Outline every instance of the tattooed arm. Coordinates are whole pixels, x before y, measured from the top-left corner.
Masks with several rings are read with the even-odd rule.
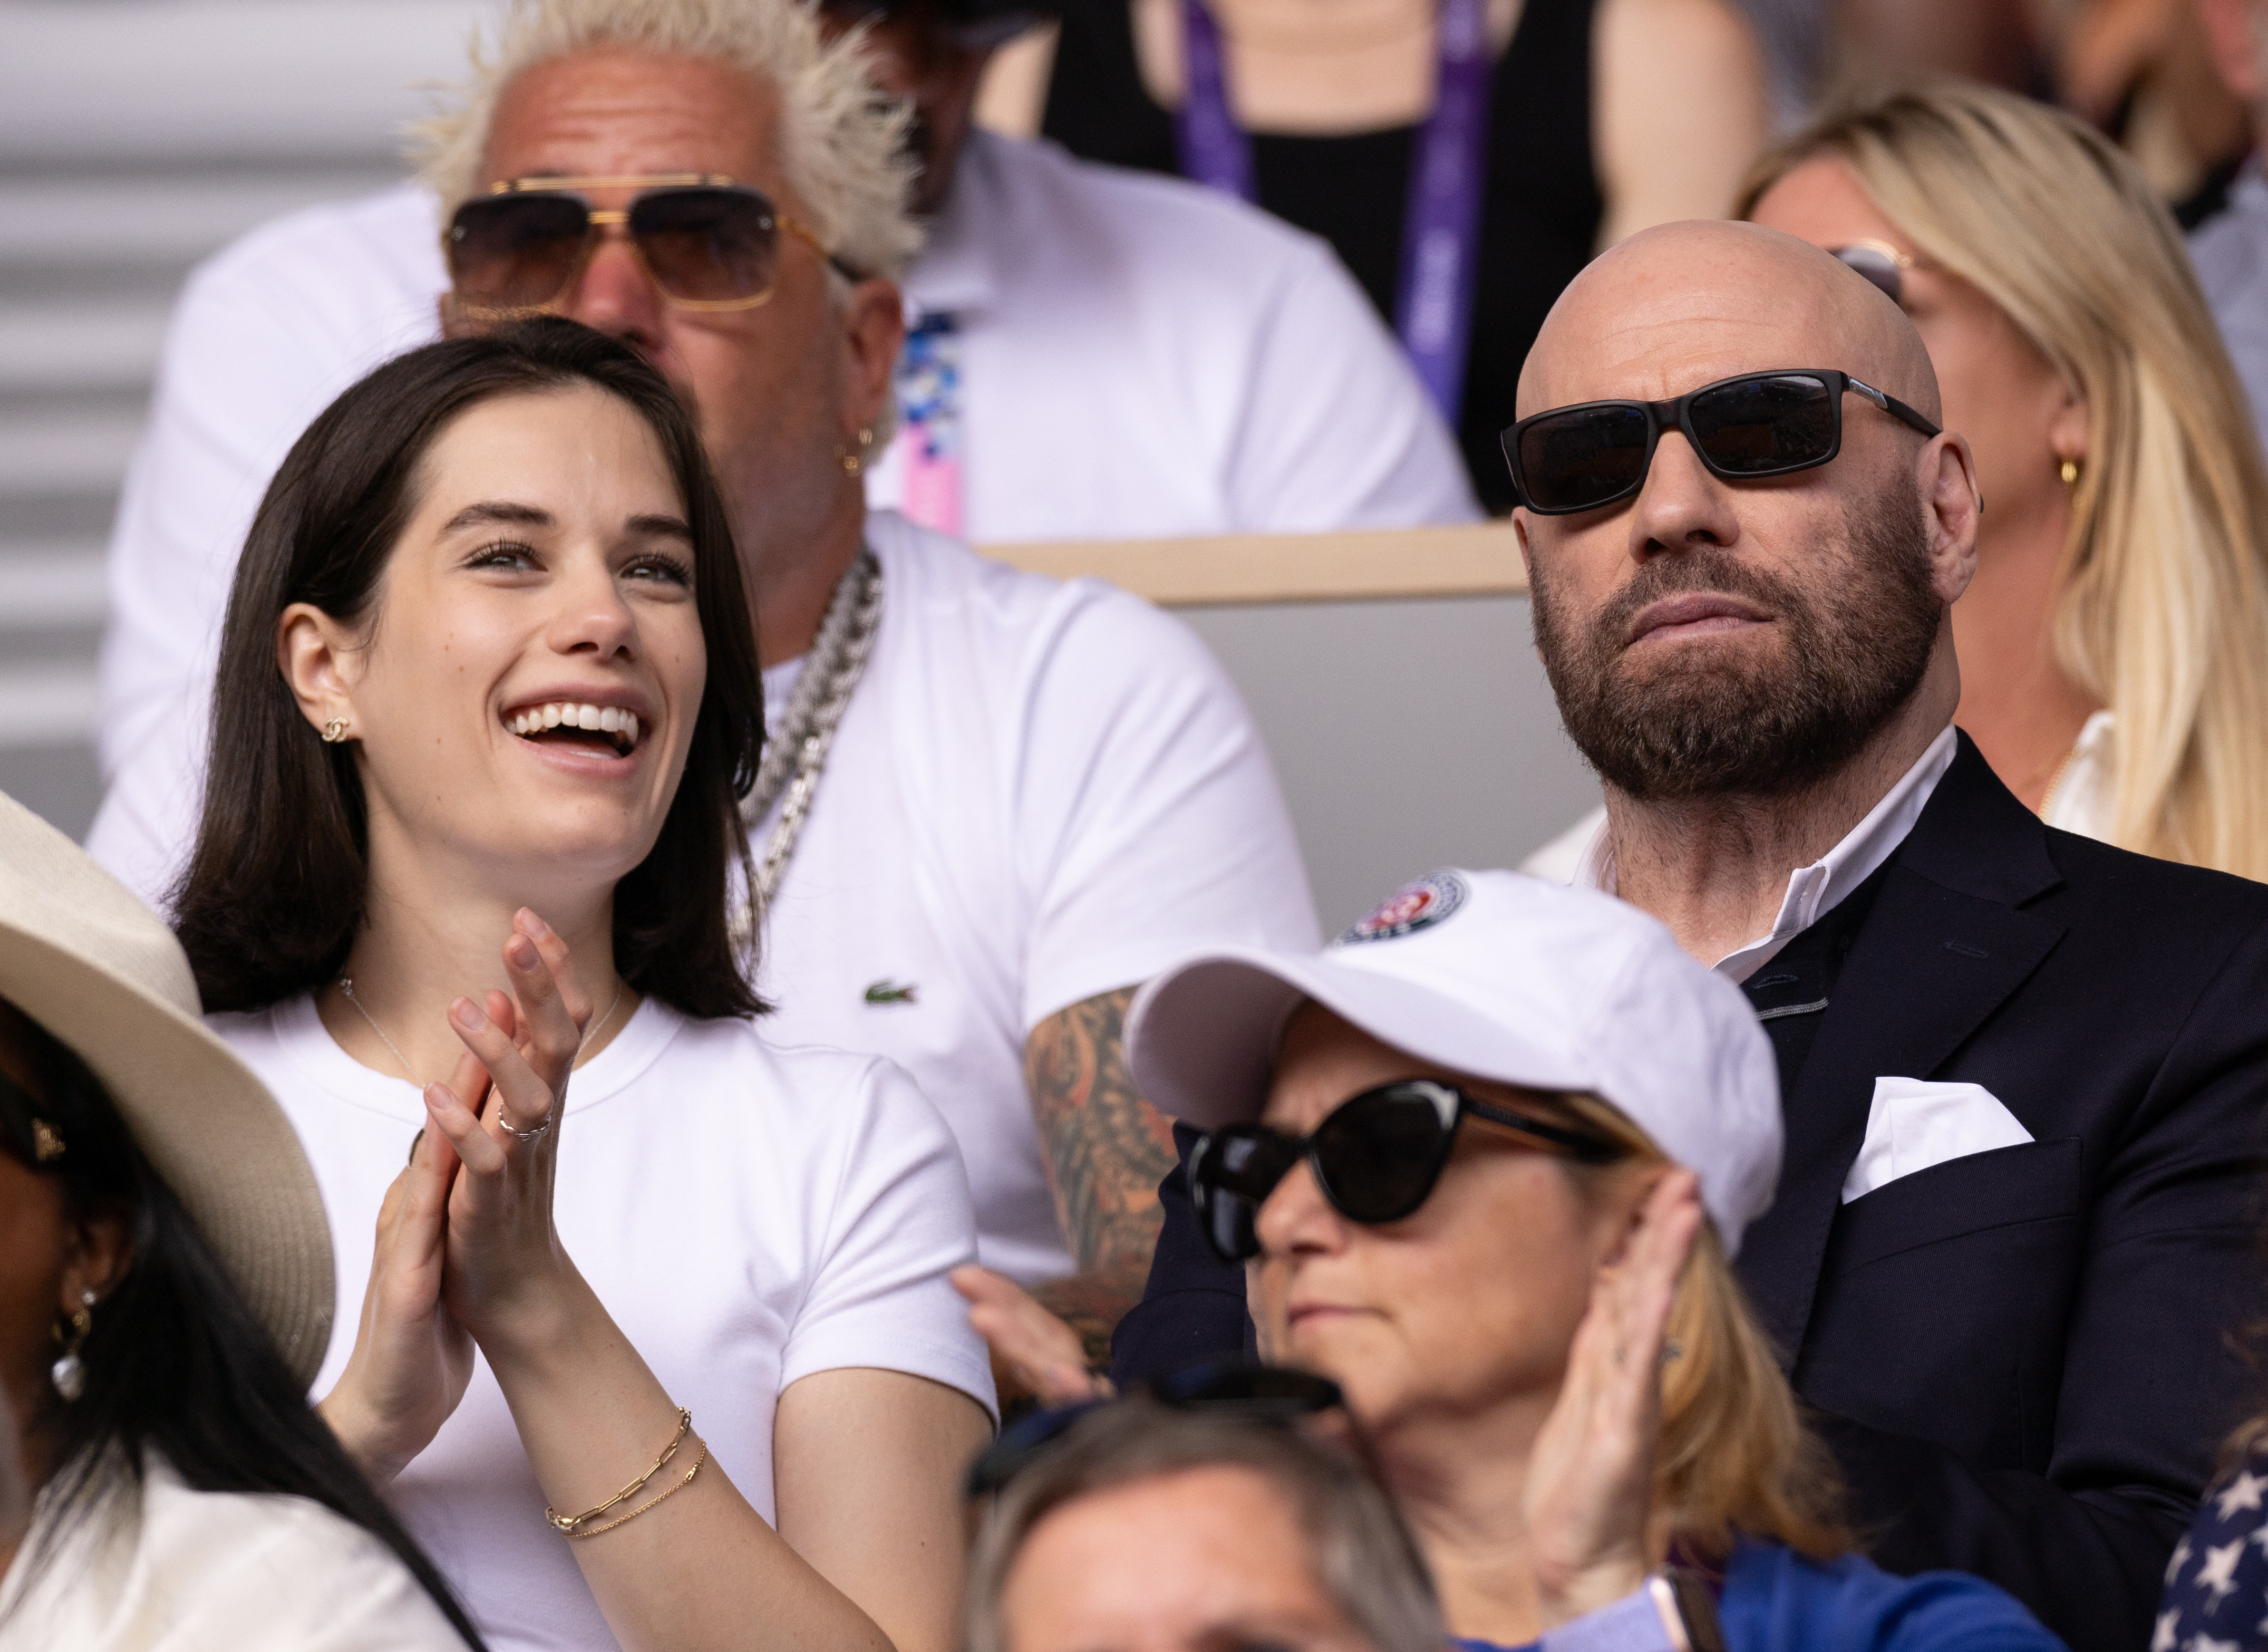
[[[1075,1275],[1039,1287],[1035,1295],[1079,1331],[1092,1363],[1107,1365],[1109,1335],[1118,1318],[1141,1297],[1161,1220],[1156,1188],[1175,1162],[1169,1122],[1137,1094],[1124,1063],[1121,1021],[1135,991],[1130,987],[1082,1000],[1035,1027],[1025,1047],[1025,1072],[1059,1219],[1078,1262]]]

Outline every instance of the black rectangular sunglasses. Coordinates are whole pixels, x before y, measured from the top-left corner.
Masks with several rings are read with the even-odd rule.
[[[1600,508],[1635,495],[1643,486],[1661,431],[1673,427],[1683,433],[1710,472],[1724,480],[1742,481],[1787,475],[1827,464],[1840,453],[1843,395],[1854,392],[1927,437],[1940,435],[1940,428],[1911,406],[1838,370],[1791,369],[1748,373],[1712,382],[1667,401],[1600,401],[1548,409],[1516,423],[1500,439],[1521,504],[1538,514],[1567,514]]]

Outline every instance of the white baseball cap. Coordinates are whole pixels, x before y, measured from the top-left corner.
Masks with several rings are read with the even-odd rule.
[[[1734,985],[1690,958],[1660,922],[1615,897],[1507,872],[1449,869],[1413,881],[1317,955],[1227,947],[1189,956],[1145,985],[1130,1007],[1124,1040],[1131,1073],[1142,1093],[1162,1110],[1203,1129],[1255,1119],[1263,1111],[1285,1024],[1300,1004],[1311,999],[1373,1037],[1423,1062],[1469,1076],[1534,1089],[1590,1092],[1616,1108],[1674,1161],[1697,1174],[1702,1200],[1728,1256],[1773,1197],[1784,1139],[1774,1054],[1749,1003]]]

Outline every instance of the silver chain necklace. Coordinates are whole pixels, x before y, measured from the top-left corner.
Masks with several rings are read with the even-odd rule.
[[[342,975],[337,984],[343,995],[394,1056],[409,1080],[422,1091],[427,1085],[414,1071],[403,1053],[362,1004],[353,988],[350,977]],[[581,1050],[611,1018],[621,1001],[626,983],[618,979],[617,991],[604,1014],[585,1032],[578,1044],[577,1058],[579,1062]]]
[[[883,601],[883,576],[876,557],[863,546],[836,588],[809,654],[788,701],[777,734],[768,739],[755,785],[741,805],[743,819],[753,830],[785,793],[781,815],[752,874],[754,904],[768,904],[796,846],[836,731],[873,648]],[[735,913],[734,939],[745,944],[747,917]]]

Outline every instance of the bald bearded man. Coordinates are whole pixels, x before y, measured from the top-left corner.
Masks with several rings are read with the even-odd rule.
[[[1815,247],[1751,225],[1681,224],[1636,236],[1594,262],[1560,299],[1528,361],[1507,449],[1523,502],[1514,517],[1532,581],[1535,633],[1569,731],[1602,779],[1608,814],[1580,875],[1663,918],[1690,953],[1743,985],[1777,1047],[1787,1138],[1776,1203],[1744,1241],[1737,1268],[1852,1483],[1856,1523],[1891,1569],[1960,1567],[2007,1586],[2080,1652],[2146,1645],[2161,1572],[2227,1430],[2257,1398],[2228,1339],[2261,1317],[2255,1194],[2268,1100],[2268,887],[2132,855],[2048,828],[2014,800],[1951,721],[1960,682],[1948,610],[1974,572],[1978,499],[1967,444],[1936,427],[1938,394],[1927,356],[1903,313],[1867,283]],[[1145,1301],[1119,1329],[1121,1381],[1248,1338],[1240,1278],[1207,1252],[1178,1175]],[[1389,945],[1401,923],[1354,930],[1341,945]],[[1423,889],[1399,898],[1396,919],[1424,921]]]

